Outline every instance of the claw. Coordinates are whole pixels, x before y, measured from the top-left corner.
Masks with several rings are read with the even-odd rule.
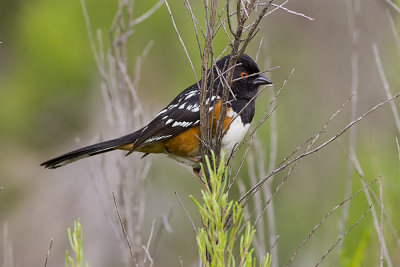
[[[207,190],[206,182],[204,180],[202,176],[202,174],[199,168],[193,168],[193,171],[194,173],[201,183],[201,186],[202,184],[204,190]]]

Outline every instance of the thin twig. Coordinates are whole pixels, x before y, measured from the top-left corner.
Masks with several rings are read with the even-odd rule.
[[[363,213],[359,220],[354,223],[344,234],[340,235],[338,239],[335,244],[330,247],[324,254],[321,258],[316,264],[315,267],[319,266],[326,257],[349,233],[362,221],[371,209],[372,208],[372,204],[370,204],[366,211]]]
[[[272,6],[276,7],[285,11],[290,14],[296,15],[302,17],[311,21],[314,21],[314,18],[312,18],[302,13],[291,10],[287,8],[282,5],[283,6],[276,4],[272,3]]]
[[[357,123],[369,115],[377,109],[395,99],[399,97],[400,93],[399,93],[392,97],[381,102],[356,119],[351,122],[337,134],[317,147],[300,155],[281,166],[277,168],[265,177],[262,179],[245,194],[240,197],[238,201],[242,202],[252,196],[272,175],[281,171],[290,165],[302,158],[310,155],[320,150],[337,139],[350,128]]]
[[[359,176],[363,187],[366,183],[364,173],[361,167],[357,157],[354,152],[355,151],[349,151],[349,156],[351,159],[353,163],[354,168]],[[379,231],[380,233],[379,226],[378,216],[374,207],[372,207],[372,216],[374,224],[375,230],[379,238]],[[383,244],[382,244],[384,256],[388,266],[390,267],[393,266],[386,245],[385,240],[383,240]],[[364,190],[365,195],[368,202],[368,203],[372,204],[373,202],[372,201],[371,194],[368,190]]]
[[[205,36],[199,24],[197,19],[194,14],[189,1],[187,0],[185,0],[185,3],[184,3],[189,12],[191,16],[193,26],[195,33],[197,43],[199,52],[200,54],[200,59],[201,57],[201,46],[200,42],[197,28],[199,28],[203,35],[203,37]],[[197,25],[199,26],[196,26]]]
[[[152,248],[150,248],[150,252],[149,250],[150,255],[155,255],[156,251],[158,245],[162,234],[164,229],[169,233],[172,233],[173,231],[171,227],[168,222],[169,219],[172,215],[172,211],[171,209],[167,216],[167,214],[163,214],[161,217],[161,222],[153,239],[154,239]]]
[[[247,145],[245,152],[242,157],[242,159],[232,180],[229,187],[227,188],[231,189],[230,188],[234,183],[236,180],[240,170],[243,165],[244,161],[251,146],[256,136],[256,131],[257,131],[259,127],[256,127],[246,140],[246,142],[250,139]],[[261,120],[259,121],[262,123],[267,119],[273,114],[277,107],[275,107]],[[238,147],[240,146],[236,146],[236,147],[232,152],[231,154],[235,153],[238,151]]]
[[[133,20],[131,23],[134,25],[138,24],[142,22],[148,18],[156,11],[160,8],[164,1],[165,0],[159,0],[156,4],[145,13],[139,17]]]
[[[360,12],[360,4],[358,0],[353,0],[349,1],[346,1],[348,20],[347,18],[349,31],[351,38],[352,49],[351,54],[351,84],[350,91],[354,93],[351,99],[351,120],[355,120],[356,116],[358,97],[357,93],[359,88],[359,62],[358,58],[359,48],[359,24],[358,20]],[[347,169],[345,185],[345,190],[344,197],[346,198],[351,195],[352,187],[352,174],[353,170],[351,162],[349,158],[347,164]],[[346,203],[343,207],[340,219],[338,225],[339,234],[343,234],[347,223],[350,203]],[[348,145],[348,150],[354,150],[356,141],[356,133],[357,127],[353,127],[349,130]],[[337,251],[337,256],[336,260],[338,260],[340,256],[342,247],[342,243],[339,243]]]
[[[396,139],[397,151],[398,151],[399,165],[399,175],[400,173],[400,147],[399,142],[397,137],[394,139]]]
[[[264,242],[264,225],[261,223],[256,226],[256,232],[254,240],[255,242],[254,246],[257,258],[261,259],[265,255],[266,247],[265,249],[266,242]],[[254,158],[253,153],[249,153],[247,157],[247,166],[251,184],[256,184],[257,178],[263,175],[258,173],[256,175],[255,166],[255,158],[257,158],[258,154]],[[262,204],[262,196],[260,191],[259,193],[255,195],[253,199],[254,207],[255,211],[261,212]],[[244,219],[249,221],[248,209],[244,209],[247,215]],[[240,191],[241,194],[245,193],[245,187],[243,183],[241,183],[243,188]],[[256,148],[261,146],[255,145]],[[265,162],[260,163],[263,165]],[[239,179],[238,182],[242,180]]]
[[[351,100],[356,93],[357,92],[353,92],[350,97],[346,100],[336,112],[331,115],[331,116],[326,122],[319,132],[315,134],[300,145],[295,149],[278,164],[278,166],[281,166],[301,149],[306,145],[310,143],[315,143],[318,138],[324,133],[326,133],[327,129],[329,125],[333,120],[343,109]],[[310,145],[307,146],[310,147]]]
[[[399,13],[400,13],[400,9],[397,5],[397,4],[394,3],[390,0],[385,0],[393,9]]]
[[[306,153],[307,152],[311,149],[311,147],[321,134],[326,132],[328,126],[333,120],[341,111],[351,100],[355,92],[353,92],[353,93],[339,109],[332,115],[319,132],[305,142],[300,146],[294,150],[294,151],[279,164],[279,166],[283,164],[286,160],[290,158],[302,147],[306,144],[309,143],[309,144],[306,149]],[[270,194],[262,210],[257,216],[256,220],[254,221],[254,225],[257,225],[263,214],[267,209],[275,195],[279,192],[281,188],[291,174],[294,169],[299,163],[301,161],[296,161],[290,168],[288,172],[278,185],[272,194]],[[273,165],[270,165],[269,169],[269,173],[273,171],[274,167]]]
[[[259,61],[258,60],[258,59],[261,49],[263,42],[263,38],[261,38],[259,44],[255,59],[255,62]]]
[[[396,231],[391,223],[389,218],[385,211],[384,212],[384,217],[389,228],[393,235],[393,237],[396,241],[397,239],[396,246],[397,244],[399,251],[400,249],[400,240],[398,235]],[[365,183],[365,179],[363,178],[363,174],[364,175],[360,165],[357,160],[351,159],[352,166],[360,177],[363,182]],[[379,201],[377,197],[374,192],[375,191],[370,190],[369,189],[368,194],[369,192],[373,200],[377,203],[379,203]],[[342,147],[345,153],[349,158],[353,157],[355,156],[349,154],[355,154],[353,150],[351,153],[347,150],[346,150],[344,146],[342,144]]]
[[[384,252],[383,245],[383,223],[384,206],[383,199],[382,182],[382,178],[380,178],[379,181],[379,186],[380,204],[380,223],[379,240],[380,254],[379,261],[380,265],[378,266],[383,267],[383,263],[384,255],[383,257]]]
[[[227,189],[227,191],[229,191],[231,187],[232,187],[241,168],[244,161],[245,156],[246,156],[251,144],[255,137],[255,135],[260,126],[271,116],[277,107],[273,107],[271,111],[268,114],[268,112],[272,106],[276,101],[277,98],[283,90],[284,89],[287,82],[291,76],[294,72],[294,67],[289,74],[283,82],[281,86],[278,90],[274,95],[269,104],[265,109],[259,121],[256,126],[248,135],[239,145],[235,146],[232,152],[227,161],[228,165],[233,159],[235,155],[242,147],[244,145],[250,140],[251,141],[247,144],[246,151],[243,156],[240,164],[235,174],[229,183]]]
[[[393,97],[392,96],[392,94],[390,90],[389,84],[386,78],[386,76],[384,72],[378,49],[376,43],[372,43],[374,44],[372,45],[375,59],[379,74],[381,78],[383,85],[387,98]],[[399,134],[400,134],[400,120],[398,112],[396,106],[392,101],[390,105],[394,118],[397,129]]]
[[[181,44],[185,52],[187,58],[189,62],[193,72],[194,76],[196,80],[197,82],[198,80],[197,75],[192,62],[191,60],[188,52],[181,36],[177,28],[173,15],[169,6],[167,0],[164,0],[173,24],[175,30]],[[200,89],[199,83],[198,86]]]
[[[116,199],[114,192],[112,192],[113,199],[117,215],[119,221],[121,226],[122,231],[127,243],[130,253],[130,255],[135,266],[139,267],[139,266],[133,254],[133,252],[131,244],[129,240],[129,238],[125,229],[125,227],[122,221],[122,219],[120,215]]]
[[[395,23],[390,11],[387,8],[387,13],[391,27],[392,32],[396,43],[397,49],[400,56],[400,39],[398,34],[397,31]]]
[[[150,248],[150,245],[152,238],[154,230],[155,220],[153,219],[152,225],[150,233],[147,244],[146,246],[142,245],[142,247],[144,250],[146,254],[146,256],[143,261],[143,266],[146,266],[146,259],[149,259],[150,263],[150,266],[153,266],[153,261],[152,257],[151,257],[149,252]]]
[[[268,224],[270,252],[273,259],[276,259],[271,263],[271,267],[279,267],[278,254],[278,247],[277,240],[278,236],[276,227],[275,212],[274,204],[272,199],[267,210],[267,218]],[[278,153],[278,143],[277,120],[277,113],[273,112],[269,120],[270,124],[270,134],[269,157],[268,172],[271,172],[276,164],[277,155]],[[264,186],[264,197],[265,199],[271,196],[271,186],[274,178],[272,175],[270,183],[266,183],[266,186]],[[260,177],[264,177],[266,175],[264,167],[260,161],[259,165],[260,171],[259,169]],[[258,150],[259,154],[258,158],[261,160],[261,154],[263,154],[261,147],[255,149]],[[273,95],[272,91],[270,95]]]
[[[47,252],[45,260],[44,267],[47,267],[48,261],[52,247],[53,243],[53,238],[51,238],[50,241],[49,247]]]
[[[343,206],[354,198],[359,194],[376,182],[380,179],[375,179],[364,186],[355,193],[341,202],[328,212],[318,224],[314,226],[312,230],[302,242],[296,250],[295,250],[290,259],[286,265],[287,266],[291,265],[294,259],[297,255],[300,250],[304,247],[307,242],[312,236],[327,219],[328,217],[338,209]]]
[[[193,228],[193,230],[196,236],[198,235],[198,233],[194,223],[190,215],[184,205],[178,193],[176,191],[175,194],[177,197],[179,201],[181,206],[184,210],[184,211],[188,218]]]

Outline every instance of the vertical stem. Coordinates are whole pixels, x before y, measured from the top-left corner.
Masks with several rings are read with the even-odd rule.
[[[361,4],[359,0],[349,0],[347,3],[349,31],[351,36],[352,49],[351,60],[351,93],[358,91],[359,83],[359,78],[358,71],[359,73],[358,58],[359,34],[358,23],[357,23],[360,11],[360,4]],[[349,197],[351,193],[352,187],[352,170],[353,168],[351,160],[349,158],[347,166],[347,176],[345,186],[345,198]],[[349,207],[350,203],[347,203],[343,206],[341,218],[338,226],[340,236],[344,233],[346,224],[348,219]],[[348,147],[349,151],[354,151],[355,145],[356,131],[356,127],[354,127],[349,130],[349,140]],[[355,93],[351,101],[351,120],[354,120],[356,118],[356,114],[358,98],[358,93]],[[339,259],[340,254],[342,246],[342,243],[339,242],[337,252],[338,250],[338,255],[337,259]],[[336,261],[336,266],[338,263]]]
[[[204,155],[209,155],[209,148],[211,143],[211,139],[209,129],[209,118],[208,109],[206,105],[207,92],[209,84],[207,83],[208,77],[208,69],[210,54],[212,54],[212,42],[214,34],[214,30],[216,14],[218,0],[211,0],[210,14],[208,18],[207,13],[206,14],[205,44],[202,56],[202,64],[200,92],[200,137],[202,141],[201,144],[202,162],[205,167]],[[206,11],[208,10],[208,6],[205,2]],[[208,174],[206,179],[208,182]],[[213,84],[211,81],[211,86]]]

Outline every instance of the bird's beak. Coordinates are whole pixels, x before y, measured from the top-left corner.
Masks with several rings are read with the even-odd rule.
[[[268,78],[261,74],[259,74],[253,81],[253,85],[259,86],[260,85],[268,84],[272,84],[272,83]]]

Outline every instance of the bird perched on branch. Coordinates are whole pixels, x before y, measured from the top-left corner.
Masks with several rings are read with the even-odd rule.
[[[153,153],[163,153],[176,160],[189,165],[195,169],[199,170],[200,146],[200,82],[197,82],[183,91],[168,105],[158,113],[150,123],[133,133],[114,139],[87,146],[67,153],[42,163],[41,166],[51,169],[60,167],[83,158],[115,150],[126,150],[129,154],[133,152],[141,152],[145,155]],[[229,153],[244,137],[249,128],[255,112],[255,97],[259,86],[272,83],[269,79],[262,75],[256,63],[248,55],[242,55],[237,61],[234,69],[233,80],[230,90],[226,115],[223,125],[222,149]],[[222,107],[221,102],[223,88],[226,82],[226,71],[230,56],[226,56],[217,61],[212,74],[208,79],[208,87],[213,86],[207,90],[206,107],[209,107],[209,125],[214,135],[220,112]]]

